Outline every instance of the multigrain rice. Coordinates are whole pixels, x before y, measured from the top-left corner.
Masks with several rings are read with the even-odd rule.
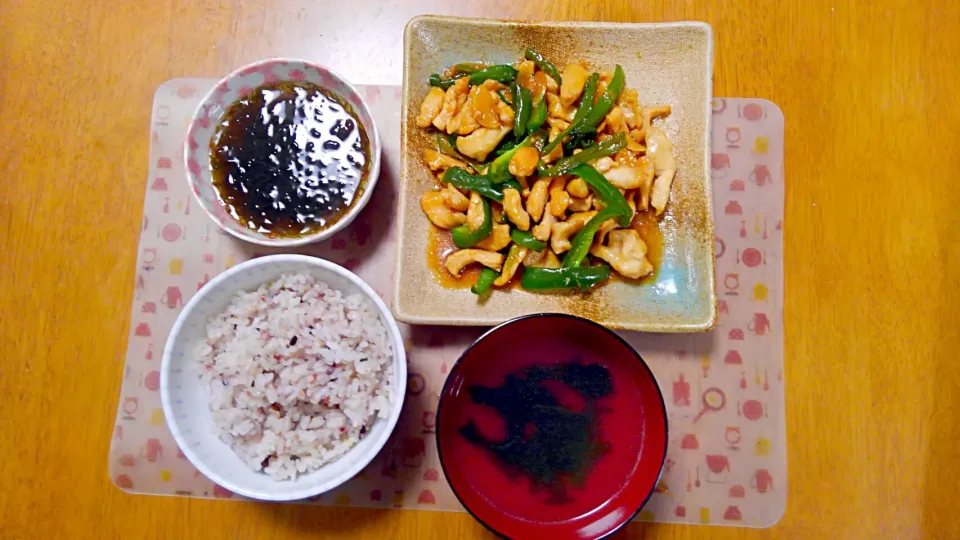
[[[280,479],[292,479],[339,458],[362,438],[376,419],[388,416],[392,399],[389,384],[392,374],[393,347],[375,306],[360,295],[347,296],[307,274],[288,274],[251,292],[238,292],[225,311],[209,320],[204,343],[199,348],[198,359],[203,385],[209,389],[209,403],[219,435],[249,467]]]

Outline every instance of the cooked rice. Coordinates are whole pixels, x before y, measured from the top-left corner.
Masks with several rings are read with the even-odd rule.
[[[279,479],[292,479],[339,458],[362,438],[377,418],[387,417],[392,399],[389,384],[392,374],[393,347],[375,306],[360,295],[347,296],[306,274],[288,274],[251,292],[239,292],[224,312],[210,319],[206,331],[207,340],[198,348],[202,382],[209,390],[210,407],[220,436],[250,467]]]

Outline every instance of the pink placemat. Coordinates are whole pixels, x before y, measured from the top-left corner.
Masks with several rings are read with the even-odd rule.
[[[687,335],[621,333],[650,364],[666,397],[670,432],[667,462],[659,487],[637,519],[646,521],[766,527],[778,522],[786,506],[786,443],[784,413],[782,284],[783,118],[778,106],[763,100],[718,98],[714,102],[712,156],[720,317],[718,327],[710,333]],[[216,82],[211,79],[172,79],[156,92],[151,125],[151,149],[128,349],[117,416],[109,458],[109,475],[119,488],[131,493],[196,497],[241,498],[206,480],[181,454],[165,426],[159,395],[159,365],[166,336],[184,303],[211,277],[241,261],[276,251],[251,245],[220,232],[195,204],[185,181],[181,160],[183,140],[191,114],[204,93]],[[342,488],[305,502],[312,504],[464,511],[442,476],[434,441],[435,412],[439,393],[449,369],[464,348],[482,333],[482,329],[401,325],[409,358],[408,398],[394,437],[370,467]],[[392,296],[395,237],[394,203],[398,187],[401,88],[394,86],[362,86],[384,140],[382,178],[367,209],[348,230],[326,242],[296,251],[336,261],[362,276],[387,302]]]

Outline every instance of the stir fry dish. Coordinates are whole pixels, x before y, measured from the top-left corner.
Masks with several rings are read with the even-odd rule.
[[[634,280],[655,272],[636,223],[643,212],[664,213],[677,167],[670,139],[652,120],[671,114],[670,105],[641,105],[637,91],[626,87],[624,71],[618,64],[613,70],[592,73],[580,63],[570,63],[561,72],[538,52],[527,48],[524,58],[511,65],[459,64],[429,78],[431,88],[421,105],[416,125],[436,133],[436,146],[425,149],[423,159],[436,176],[436,186],[421,197],[421,208],[434,226],[448,231],[457,250],[447,256],[442,266],[456,277],[471,263],[484,267],[471,291],[481,296],[493,287],[505,287],[519,274],[521,287],[527,290],[588,289],[609,279],[612,272]]]

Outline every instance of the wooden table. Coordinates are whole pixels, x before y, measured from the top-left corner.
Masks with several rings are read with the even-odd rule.
[[[442,538],[490,536],[466,514],[359,510],[130,496],[112,486],[106,474],[107,453],[119,389],[129,317],[148,152],[148,124],[153,90],[167,78],[217,75],[264,56],[297,56],[324,62],[359,83],[399,83],[402,65],[402,27],[410,17],[423,12],[514,18],[632,21],[706,20],[715,27],[715,95],[766,97],[781,105],[787,119],[786,362],[789,451],[789,505],[782,523],[769,530],[631,524],[627,536],[665,538],[960,538],[960,518],[952,500],[960,483],[960,254],[960,104],[960,3],[930,0],[722,2],[569,1],[477,2],[352,0],[337,6],[305,0],[86,1],[10,0],[0,4],[0,362],[0,538],[50,538]]]

